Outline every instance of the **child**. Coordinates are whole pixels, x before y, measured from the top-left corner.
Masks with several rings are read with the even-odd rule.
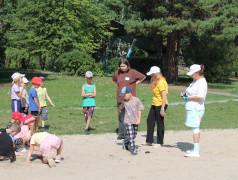
[[[94,130],[94,128],[90,128],[90,126],[91,118],[93,117],[94,107],[96,106],[95,102],[96,92],[96,85],[94,84],[92,84],[93,73],[91,71],[87,71],[85,74],[87,83],[82,86],[82,93],[83,101],[82,105],[83,107],[83,111],[86,123],[86,128],[85,126],[84,132],[85,134],[89,134],[90,132],[90,130]]]
[[[20,124],[20,123],[22,119],[23,118],[21,113],[19,112],[13,112],[12,115],[12,120],[8,122],[7,127],[6,125],[6,129],[9,129],[13,123],[15,123]]]
[[[22,80],[24,84],[24,90],[23,90],[21,98],[21,111],[20,111],[23,115],[24,116],[28,115],[29,98],[29,97],[28,93],[25,89],[27,86],[29,82],[27,79],[28,78],[23,77]],[[23,89],[21,86],[20,90]]]
[[[55,162],[59,163],[59,162],[63,161],[61,159],[61,154],[63,147],[63,140],[62,140],[58,137],[54,135],[50,134],[46,132],[39,132],[32,135],[30,142],[30,148],[29,148],[27,157],[26,161],[29,162],[34,149],[39,149],[35,147],[33,146],[39,146],[39,148],[41,155],[37,157],[43,157],[43,163],[47,164],[48,163],[50,167],[51,167],[55,166]],[[52,156],[53,152],[52,148],[57,149],[57,155],[55,159],[55,161],[53,161]]]
[[[16,149],[17,152],[25,152],[26,150],[25,145],[26,145],[30,146],[30,142],[29,141],[31,137],[32,133],[30,130],[31,124],[34,124],[35,118],[33,115],[28,115],[23,118],[22,117],[22,121],[24,121],[24,125],[22,126],[21,127],[21,131],[13,137],[16,139],[20,139],[20,142],[21,148]]]
[[[123,86],[121,93],[120,92],[119,96],[124,96],[124,98],[121,105],[119,106],[118,111],[118,115],[122,109],[125,108],[125,112],[124,123],[126,126],[128,137],[125,138],[123,142],[123,148],[127,150],[129,150],[129,147],[128,147],[130,144],[130,150],[132,155],[136,155],[138,151],[135,145],[135,139],[137,134],[138,128],[139,123],[140,125],[141,119],[141,112],[144,108],[140,100],[136,97],[132,95],[132,89],[129,87],[125,86],[124,88]]]
[[[29,91],[29,110],[30,110],[32,115],[36,118],[35,125],[35,131],[38,132],[39,113],[41,112],[41,108],[39,102],[38,96],[37,94],[37,90],[35,89],[39,88],[39,87],[42,83],[41,79],[38,77],[33,77],[32,82],[31,80],[32,86]],[[33,126],[30,130],[33,132]]]
[[[22,82],[22,77],[26,76],[23,74],[21,74],[17,72],[15,73],[10,77],[13,79],[11,90],[11,96],[12,102],[11,107],[13,112],[17,112],[16,111],[20,112],[21,110],[21,98],[24,88],[24,84]],[[22,87],[21,91],[20,88],[20,87]]]
[[[46,131],[45,126],[45,121],[48,120],[47,106],[46,101],[46,97],[54,109],[55,105],[52,102],[49,96],[48,95],[46,88],[43,86],[45,81],[45,77],[42,76],[38,77],[42,80],[42,84],[41,85],[37,90],[37,92],[41,108],[41,114],[40,112],[42,123],[42,130],[45,131]]]
[[[20,132],[21,130],[20,125],[16,123],[13,123],[10,128],[11,129],[0,129],[0,160],[10,159],[10,162],[14,162],[16,160],[15,151],[15,145],[14,141],[15,141],[13,136]]]

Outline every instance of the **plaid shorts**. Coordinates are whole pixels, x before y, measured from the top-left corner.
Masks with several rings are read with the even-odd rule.
[[[84,117],[87,118],[90,116],[92,118],[93,117],[94,107],[95,106],[90,106],[92,107],[83,107],[83,109]]]

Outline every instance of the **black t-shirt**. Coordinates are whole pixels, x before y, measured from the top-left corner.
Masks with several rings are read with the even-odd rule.
[[[10,157],[15,157],[14,142],[13,143],[12,139],[8,133],[6,133],[6,129],[0,129],[0,155]]]

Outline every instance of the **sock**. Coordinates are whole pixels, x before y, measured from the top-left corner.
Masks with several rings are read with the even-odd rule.
[[[199,144],[200,143],[194,143],[194,152],[199,153],[200,153]]]

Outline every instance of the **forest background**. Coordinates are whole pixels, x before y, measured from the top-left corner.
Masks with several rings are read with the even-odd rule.
[[[178,79],[178,65],[188,66],[194,63],[204,64],[206,68],[206,77],[209,82],[221,82],[232,76],[237,75],[238,67],[238,1],[233,0],[132,0],[19,0],[0,0],[0,69],[30,69],[47,70],[59,72],[64,72],[70,75],[83,75],[87,70],[91,70],[95,75],[102,76],[113,73],[117,68],[118,59],[126,55],[131,44],[121,39],[116,39],[105,64],[103,62],[104,57],[114,36],[111,21],[113,20],[124,25],[126,35],[132,39],[145,38],[148,45],[147,50],[137,48],[135,43],[134,49],[129,60],[133,68],[143,72],[153,65],[158,65],[169,83],[176,83]]]

